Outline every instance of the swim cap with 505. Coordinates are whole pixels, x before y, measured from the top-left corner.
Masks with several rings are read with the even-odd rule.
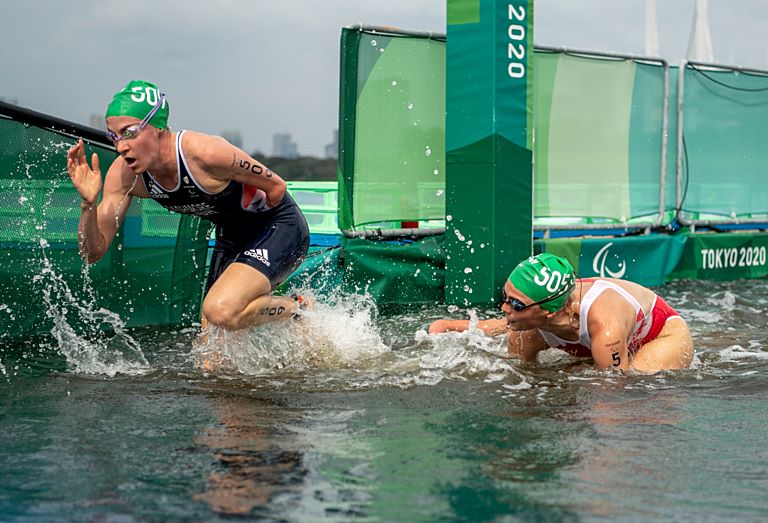
[[[541,301],[556,295],[558,297],[539,305],[544,309],[553,313],[563,307],[575,283],[574,271],[567,259],[548,253],[543,253],[524,260],[518,264],[509,276],[509,281],[519,290],[535,302]]]
[[[160,93],[157,87],[153,83],[141,80],[132,80],[123,89],[115,94],[107,109],[105,118],[116,116],[132,116],[142,121],[156,105],[160,99]],[[169,111],[168,102],[163,99],[163,104],[157,111],[149,123],[160,129],[166,128]]]

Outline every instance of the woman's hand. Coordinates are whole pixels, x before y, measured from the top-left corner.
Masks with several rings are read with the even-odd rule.
[[[92,160],[93,170],[88,164],[85,155],[84,143],[81,138],[76,145],[69,149],[67,153],[67,169],[73,184],[80,194],[84,205],[93,206],[97,201],[98,197],[102,190],[103,186],[98,156],[95,152],[92,156]]]

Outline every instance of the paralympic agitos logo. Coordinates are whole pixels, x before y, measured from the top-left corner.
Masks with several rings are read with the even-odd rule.
[[[602,277],[621,278],[626,274],[627,264],[625,258],[617,262],[614,270],[608,267],[608,260],[609,250],[613,243],[614,242],[609,242],[599,250],[593,259],[592,267],[595,273]],[[615,254],[613,258],[618,258]]]

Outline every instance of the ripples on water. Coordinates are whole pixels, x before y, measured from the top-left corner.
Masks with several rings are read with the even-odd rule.
[[[765,513],[763,472],[768,461],[761,436],[768,427],[762,416],[768,373],[768,280],[728,282],[675,282],[658,290],[689,322],[698,351],[690,370],[626,376],[592,370],[590,365],[553,349],[542,354],[536,367],[506,358],[504,338],[487,338],[478,331],[427,336],[425,328],[439,317],[487,317],[495,311],[451,311],[443,307],[381,317],[365,295],[322,302],[298,320],[234,335],[212,331],[204,344],[194,326],[180,331],[127,330],[106,310],[60,311],[65,295],[50,300],[51,314],[59,318],[53,338],[4,345],[0,358],[0,382],[10,392],[0,450],[7,474],[0,484],[0,516],[10,514],[3,498],[22,507],[34,500],[33,508],[18,515],[64,513],[63,521],[130,514],[146,520],[214,519],[221,514],[285,520],[482,520],[510,518],[560,520],[609,518],[631,520],[694,518],[714,520],[749,519]],[[207,375],[199,363],[213,348],[224,354],[219,371]],[[53,492],[43,504],[31,485]],[[105,322],[113,335],[100,333]]]
[[[496,311],[456,310],[440,307],[380,318],[372,301],[365,294],[336,298],[331,304],[320,301],[314,311],[305,311],[299,320],[269,325],[249,331],[229,333],[212,329],[206,344],[200,341],[196,326],[176,332],[141,331],[127,332],[118,316],[93,304],[76,304],[63,281],[46,289],[45,299],[54,322],[53,339],[40,340],[38,348],[27,344],[20,361],[10,361],[7,353],[0,361],[0,375],[9,379],[26,360],[36,364],[52,353],[63,355],[70,373],[89,375],[143,375],[157,372],[225,379],[238,379],[262,388],[313,391],[356,390],[386,386],[405,387],[436,384],[448,379],[475,380],[487,383],[499,382],[504,394],[521,394],[538,382],[540,386],[552,381],[564,385],[573,380],[612,380],[611,374],[594,372],[589,365],[556,350],[545,351],[534,368],[507,357],[504,337],[487,338],[478,330],[429,336],[425,331],[430,322],[441,317],[468,318],[474,321],[496,315]],[[712,377],[761,366],[768,359],[766,317],[768,310],[768,283],[765,279],[733,282],[675,282],[658,291],[689,321],[697,350],[692,368],[677,374],[692,379]],[[224,357],[213,377],[202,371],[200,361],[215,351]],[[110,327],[108,336],[102,331],[105,324]],[[669,373],[660,373],[660,381]]]

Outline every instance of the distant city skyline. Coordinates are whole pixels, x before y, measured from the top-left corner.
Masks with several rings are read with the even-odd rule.
[[[269,151],[274,132],[289,132],[301,155],[324,156],[330,130],[338,126],[339,74],[339,41],[341,28],[360,23],[446,33],[446,0],[390,0],[384,3],[349,0],[258,2],[243,0],[190,4],[181,0],[136,0],[129,2],[35,0],[31,2],[6,2],[3,6],[4,29],[0,34],[1,56],[0,96],[33,110],[80,123],[88,123],[91,113],[102,114],[111,95],[133,78],[153,80],[169,98],[171,127],[216,134],[228,129],[239,130],[245,151]],[[535,43],[539,45],[642,55],[645,42],[644,0],[548,0],[535,3]],[[714,62],[768,70],[768,3],[764,0],[712,1],[707,4]],[[656,32],[660,56],[676,66],[686,57],[696,0],[655,0]]]
[[[334,128],[331,134],[332,138],[331,142],[325,145],[323,149],[323,154],[303,154],[299,144],[293,140],[291,132],[283,132],[273,133],[272,139],[273,139],[271,155],[276,157],[289,158],[296,158],[300,156],[312,156],[320,158],[338,158],[338,130]],[[236,129],[227,129],[219,132],[218,135],[225,139],[233,145],[242,149],[244,148],[242,133]],[[89,118],[88,123],[89,126],[102,131],[106,130],[106,123],[103,115],[92,113]],[[244,149],[249,154],[265,154],[259,147],[249,150]],[[9,103],[17,104],[16,99],[6,99],[0,98],[0,100]]]

